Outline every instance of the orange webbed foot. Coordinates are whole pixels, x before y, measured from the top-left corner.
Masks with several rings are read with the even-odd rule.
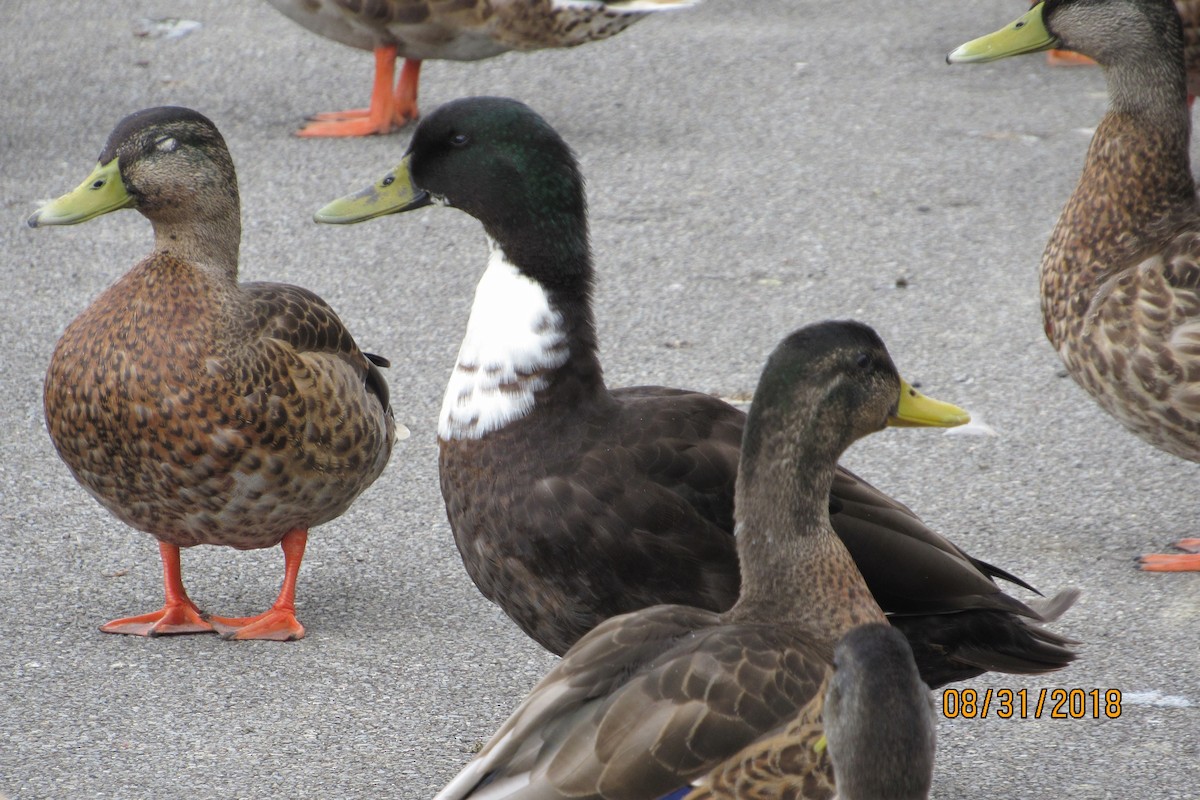
[[[395,46],[382,46],[375,50],[375,78],[369,108],[316,114],[311,117],[312,122],[296,132],[298,136],[308,138],[339,137],[353,137],[388,134],[418,119],[417,94],[421,61],[413,59],[405,59],[398,84],[392,88],[397,51]]]
[[[1139,566],[1143,571],[1164,572],[1177,572],[1200,571],[1200,538],[1186,538],[1178,541],[1173,546],[1186,552],[1182,554],[1149,554],[1139,557]]]
[[[253,640],[292,641],[305,637],[305,629],[295,617],[294,611],[283,608],[273,608],[258,616],[233,618],[209,615],[206,619],[221,637],[228,640]]]
[[[198,609],[190,601],[185,603],[168,603],[158,611],[147,614],[114,620],[100,626],[101,632],[152,637],[168,635],[211,633],[216,629],[203,619]]]
[[[387,134],[399,129],[417,117],[397,119],[393,116],[378,120],[369,115],[357,116],[349,112],[329,112],[313,116],[314,121],[297,131],[296,135],[303,138],[345,138]]]
[[[363,108],[359,109],[350,109],[342,111],[315,113],[306,118],[310,121],[340,121],[359,118],[366,117],[370,114],[370,108]]]
[[[1053,67],[1074,66],[1095,66],[1095,61],[1088,57],[1072,51],[1055,49],[1047,52],[1046,60],[1048,65]]]

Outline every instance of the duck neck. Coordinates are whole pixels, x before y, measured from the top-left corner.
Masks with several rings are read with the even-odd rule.
[[[219,201],[210,201],[202,191],[191,202],[142,210],[152,223],[155,237],[155,256],[166,256],[198,265],[222,279],[236,283],[238,271],[241,226],[239,205],[235,182],[231,196],[225,191]]]
[[[1173,233],[1178,212],[1191,213],[1196,207],[1196,188],[1191,172],[1189,150],[1191,121],[1187,106],[1185,77],[1181,60],[1177,63],[1164,57],[1106,67],[1111,107],[1095,132],[1078,185],[1064,209],[1043,255],[1041,273],[1043,308],[1047,334],[1056,346],[1078,334],[1083,315],[1076,305],[1080,296],[1091,297],[1095,288],[1113,276],[1112,265],[1125,262],[1158,245]]]
[[[509,245],[489,236],[490,252],[489,264],[477,287],[474,303],[454,370],[445,394],[439,422],[439,439],[478,439],[532,413],[536,407],[551,396],[575,408],[606,391],[596,351],[596,337],[590,302],[591,264],[586,249],[571,262],[557,262],[557,270],[532,258],[547,253],[545,247],[534,250]],[[562,271],[574,276],[574,280],[561,280]]]
[[[731,621],[785,620],[816,635],[830,636],[829,647],[842,633],[857,624],[884,619],[853,560],[831,526],[827,507],[838,458],[845,446],[814,416],[805,425],[748,423],[736,493],[737,544],[742,573],[740,600],[727,614]]]

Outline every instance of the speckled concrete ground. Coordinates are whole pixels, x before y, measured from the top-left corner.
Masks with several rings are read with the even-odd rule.
[[[408,134],[354,141],[302,141],[290,135],[304,114],[365,103],[371,57],[312,36],[260,2],[7,2],[0,59],[0,270],[0,739],[0,788],[17,800],[40,798],[425,798],[446,782],[552,662],[479,595],[463,572],[443,513],[436,478],[435,416],[487,251],[475,221],[441,208],[340,230],[311,224],[312,211],[399,160]],[[645,22],[609,42],[566,52],[506,56],[475,64],[427,63],[423,105],[481,93],[520,97],[544,114],[578,151],[589,180],[603,360],[612,385],[652,382],[745,397],[773,343],[804,321],[852,315],[879,328],[904,373],[938,396],[970,407],[997,436],[888,432],[855,447],[845,461],[969,550],[1051,591],[1078,585],[1085,595],[1058,628],[1086,643],[1077,666],[1045,678],[986,677],[970,688],[1122,690],[1119,719],[942,719],[936,798],[1182,798],[1200,795],[1200,575],[1139,575],[1131,558],[1196,531],[1197,467],[1155,451],[1121,430],[1066,377],[1040,330],[1035,265],[1106,101],[1097,69],[1047,70],[1038,56],[974,68],[945,66],[944,52],[1020,13],[1017,2],[709,0],[702,8]],[[40,382],[54,342],[70,318],[149,249],[149,225],[135,213],[115,214],[74,229],[29,230],[23,222],[40,201],[72,189],[87,173],[114,123],[131,110],[166,103],[194,106],[218,122],[238,166],[243,199],[243,276],[301,283],[329,299],[365,348],[388,355],[396,415],[414,431],[383,476],[343,518],[315,531],[300,579],[299,612],[310,633],[300,644],[226,643],[212,636],[146,640],[98,634],[100,621],[148,609],[159,600],[160,570],[153,539],[117,524],[74,483],[44,434]],[[199,548],[183,555],[188,587],[203,606],[232,614],[262,610],[277,592],[281,554]],[[139,17],[182,16],[203,26],[179,39],[135,37]]]

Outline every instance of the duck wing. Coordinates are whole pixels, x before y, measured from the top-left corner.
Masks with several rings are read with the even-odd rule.
[[[784,726],[821,693],[831,658],[781,626],[757,624],[721,625],[717,613],[679,606],[661,606],[607,620],[588,635],[547,675],[468,766],[437,796],[437,800],[520,798],[524,800],[602,800],[663,795],[710,770],[749,743]]]

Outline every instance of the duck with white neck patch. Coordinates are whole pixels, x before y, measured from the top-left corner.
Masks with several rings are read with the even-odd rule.
[[[478,439],[533,411],[536,392],[547,387],[545,372],[562,366],[569,356],[561,326],[562,316],[550,307],[546,294],[538,283],[524,276],[518,267],[508,261],[501,247],[493,240],[489,240],[491,254],[487,268],[478,285],[466,333],[443,401],[438,430],[441,440]]]
[[[317,212],[320,222],[350,223],[442,202],[478,218],[493,244],[490,264],[478,287],[466,338],[448,389],[439,428],[441,485],[451,526],[467,571],[480,590],[548,650],[559,654],[608,617],[662,603],[677,603],[717,611],[727,610],[738,597],[740,574],[733,533],[734,492],[745,414],[708,394],[661,387],[608,388],[602,378],[591,305],[593,274],[582,176],[570,148],[546,121],[517,100],[470,97],[441,107],[420,123],[402,163],[376,183]],[[1074,658],[1064,640],[1025,621],[1051,618],[1074,599],[1064,594],[1046,615],[1003,593],[990,577],[1015,578],[967,555],[924,525],[906,508],[839,467],[830,500],[834,523],[880,605],[908,635],[925,680],[933,686],[992,670],[1041,672],[1059,668]]]

